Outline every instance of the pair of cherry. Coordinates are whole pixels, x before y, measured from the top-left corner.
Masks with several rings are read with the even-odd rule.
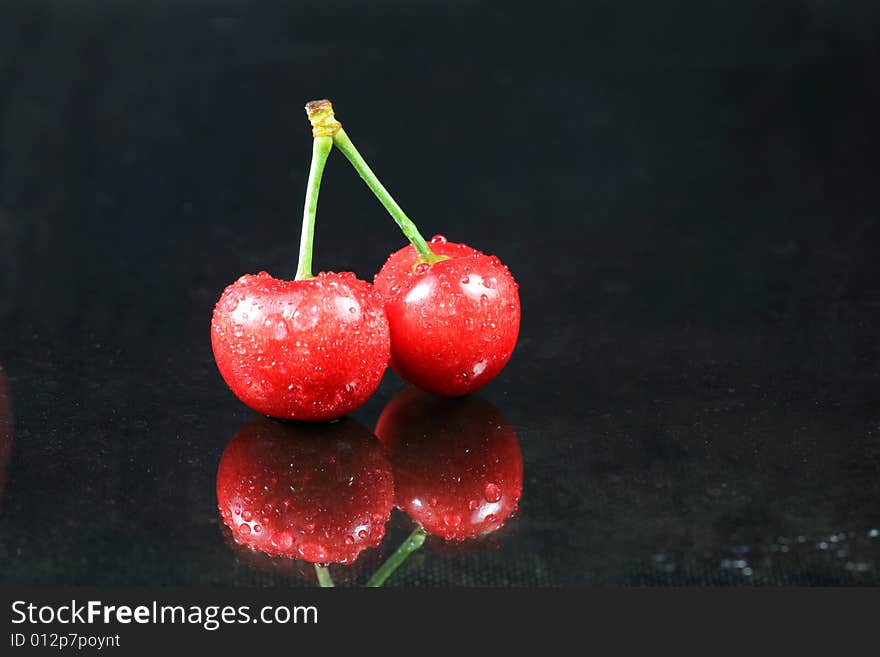
[[[277,279],[265,272],[243,276],[225,289],[214,309],[211,334],[214,357],[228,387],[250,408],[274,418],[312,422],[334,420],[358,408],[374,393],[389,363],[401,377],[424,390],[446,397],[462,396],[481,388],[498,374],[510,359],[519,333],[520,307],[517,282],[498,258],[436,235],[428,244],[361,157],[335,117],[330,101],[314,101],[305,106],[314,132],[313,154],[306,194],[298,270],[294,281]],[[312,274],[312,247],[318,196],[325,163],[333,147],[340,149],[401,228],[412,244],[392,254],[370,284],[349,272]]]
[[[480,537],[498,530],[517,508],[523,485],[523,466],[518,440],[511,426],[490,403],[473,396],[463,400],[446,400],[412,388],[397,395],[384,409],[373,433],[352,419],[313,427],[256,418],[240,429],[224,451],[217,473],[217,497],[221,516],[237,543],[267,555],[289,557],[318,564],[319,578],[329,579],[325,563],[352,564],[366,548],[379,546],[385,535],[385,527],[395,504],[419,525],[414,532],[370,579],[368,585],[381,585],[396,567],[431,534],[442,540],[460,541]]]

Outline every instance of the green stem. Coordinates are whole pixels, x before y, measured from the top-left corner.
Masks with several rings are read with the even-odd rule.
[[[381,587],[388,578],[410,555],[421,547],[425,540],[427,533],[420,525],[410,535],[370,578],[365,585],[367,587]]]
[[[312,278],[312,257],[314,234],[314,229],[319,192],[325,164],[333,146],[333,139],[329,137],[318,137],[314,139],[311,163],[305,198],[300,246],[296,280]]]
[[[448,258],[434,254],[414,223],[407,216],[390,194],[357,150],[344,130],[340,127],[333,136],[333,144],[344,154],[367,185],[393,218],[418,253],[421,261],[431,264]]]
[[[320,587],[325,588],[330,588],[335,586],[327,567],[316,563],[314,566]]]

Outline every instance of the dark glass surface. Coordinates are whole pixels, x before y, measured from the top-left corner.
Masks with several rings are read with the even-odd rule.
[[[268,559],[231,545],[217,510],[214,475],[227,442],[254,415],[227,390],[214,365],[208,331],[212,307],[225,286],[248,271],[293,277],[311,138],[301,105],[314,97],[331,97],[350,136],[427,236],[437,232],[500,256],[520,282],[524,322],[510,366],[479,395],[499,409],[518,435],[525,468],[518,516],[488,538],[455,546],[432,539],[388,583],[403,585],[807,585],[880,583],[880,306],[878,138],[880,131],[880,10],[857,3],[574,3],[531,10],[485,2],[378,2],[369,11],[334,2],[302,6],[236,2],[100,3],[7,1],[0,9],[0,361],[9,395],[0,394],[0,468],[9,459],[0,501],[0,584],[236,585],[313,584],[314,572],[299,562]],[[403,238],[346,162],[335,153],[324,176],[314,266],[371,277]],[[351,568],[332,568],[339,582],[361,582],[413,527],[397,510],[381,550],[370,550]],[[370,428],[403,384],[390,370],[377,393],[353,418]]]

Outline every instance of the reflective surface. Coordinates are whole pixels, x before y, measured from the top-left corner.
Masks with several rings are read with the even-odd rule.
[[[877,188],[878,12],[838,3],[778,3],[750,10],[695,2],[692,10],[592,4],[577,15],[496,8],[478,3],[379,3],[368,17],[323,2],[325,10],[205,2],[156,8],[124,3],[99,10],[86,3],[9,3],[0,10],[0,357],[13,430],[0,433],[0,459],[11,453],[0,503],[0,583],[314,585],[314,570],[229,546],[217,508],[214,477],[230,436],[254,416],[226,388],[212,360],[209,329],[212,308],[224,287],[246,272],[293,277],[310,144],[302,102],[330,95],[351,138],[426,235],[438,233],[500,257],[520,283],[523,324],[509,366],[478,394],[502,413],[519,439],[525,477],[518,513],[496,533],[456,544],[430,539],[388,582],[400,585],[880,584],[880,272]],[[369,279],[403,239],[342,157],[330,156],[316,231],[315,269],[347,270]],[[380,549],[366,551],[341,582],[360,582],[411,531],[411,521],[397,510]],[[369,429],[404,384],[388,371],[377,392],[353,417]]]
[[[394,501],[394,480],[391,465],[380,443],[365,427],[350,419],[320,426],[294,425],[259,416],[243,426],[225,449],[217,474],[217,501],[221,518],[230,531],[235,542],[267,555],[301,559],[318,564],[353,563],[363,550],[381,544]]]
[[[498,530],[517,509],[523,486],[523,463],[517,436],[507,421],[496,408],[478,396],[456,399],[442,399],[423,391],[412,388],[397,395],[382,412],[376,427],[376,434],[386,448],[393,467],[396,505],[430,534],[444,540],[459,541],[483,537]]]

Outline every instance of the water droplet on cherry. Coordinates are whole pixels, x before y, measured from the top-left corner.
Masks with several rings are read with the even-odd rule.
[[[456,527],[460,525],[462,520],[461,515],[452,513],[454,514],[444,514],[443,519],[444,524],[451,527]]]
[[[274,535],[272,541],[277,547],[283,550],[289,549],[292,545],[294,540],[292,535],[287,532],[280,532]]]

